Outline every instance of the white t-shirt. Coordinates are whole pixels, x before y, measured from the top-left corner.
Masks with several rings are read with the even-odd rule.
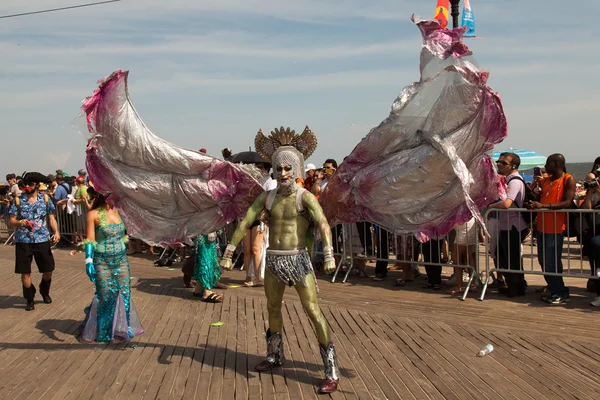
[[[277,181],[269,176],[262,181],[261,180],[261,184],[263,188],[265,191],[269,191],[274,189],[277,188]]]
[[[19,189],[18,184],[17,185],[16,183],[11,186],[10,191],[11,200],[13,200],[20,196],[20,195],[22,191]]]

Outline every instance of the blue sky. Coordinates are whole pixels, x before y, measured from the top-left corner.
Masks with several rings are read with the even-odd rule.
[[[391,104],[403,87],[419,79],[418,64],[421,41],[418,29],[409,21],[413,12],[423,18],[432,18],[436,0],[340,0],[240,0],[202,1],[126,0],[108,5],[16,18],[0,19],[0,174],[33,170],[49,173],[60,167],[72,173],[83,166],[86,135],[82,121],[77,118],[82,99],[94,92],[96,81],[118,68],[130,70],[130,97],[143,120],[155,134],[180,146],[197,149],[207,147],[209,154],[218,155],[223,147],[230,147],[234,152],[249,149],[259,128],[269,131],[276,126],[290,126],[300,132],[307,123],[319,138],[319,147],[309,161],[318,164],[331,157],[341,161],[368,131],[388,115]],[[600,36],[597,29],[597,0],[582,0],[568,6],[561,1],[471,0],[480,39],[467,41],[481,67],[491,72],[490,86],[501,95],[509,123],[509,135],[501,147],[530,148],[545,154],[562,151],[568,162],[590,162],[600,154],[597,146],[590,146],[597,133],[597,115],[600,111],[600,80],[595,76],[600,69]],[[0,15],[78,4],[78,0],[1,0]]]

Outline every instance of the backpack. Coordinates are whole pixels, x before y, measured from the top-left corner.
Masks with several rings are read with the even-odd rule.
[[[70,184],[66,182],[64,182],[59,185],[61,186],[67,190],[67,195],[68,195],[72,193],[72,188]]]
[[[536,197],[530,187],[528,186],[520,175],[516,175],[516,176],[507,181],[507,186],[511,180],[517,180],[521,181],[524,185],[525,189],[525,193],[523,203],[519,207],[518,203],[519,208],[524,208],[526,204],[533,202],[531,201],[536,201]],[[533,212],[529,211],[521,211],[520,213],[525,222],[529,225],[533,223],[537,215],[537,212]]]

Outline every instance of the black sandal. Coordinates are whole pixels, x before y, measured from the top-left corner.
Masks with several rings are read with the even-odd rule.
[[[205,298],[201,298],[202,303],[203,302],[212,303],[219,303],[223,301],[222,296],[219,300],[219,295],[218,295],[215,293],[211,293]]]

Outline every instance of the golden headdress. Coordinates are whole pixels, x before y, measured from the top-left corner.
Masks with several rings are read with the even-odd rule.
[[[290,163],[293,167],[295,177],[304,177],[304,160],[312,155],[317,146],[317,137],[307,125],[301,135],[297,135],[293,129],[282,127],[278,129],[276,127],[269,136],[265,136],[260,128],[255,138],[255,148],[259,155],[267,160],[271,158],[273,167],[275,170],[280,159]]]

